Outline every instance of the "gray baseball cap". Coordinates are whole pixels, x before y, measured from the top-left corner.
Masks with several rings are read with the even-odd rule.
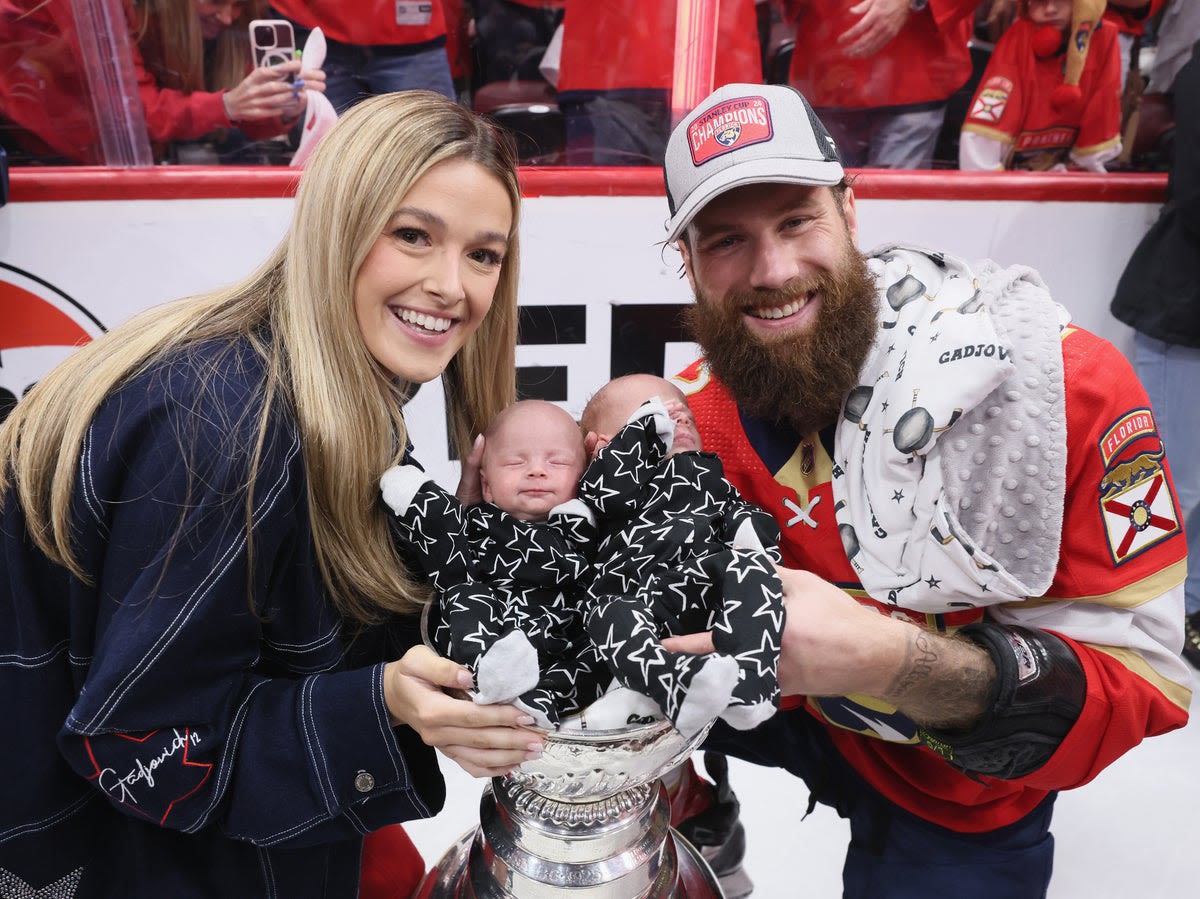
[[[676,240],[696,214],[713,198],[732,188],[755,183],[790,183],[828,187],[840,183],[845,174],[834,142],[806,99],[791,86],[732,83],[715,90],[673,129],[666,148],[664,167],[666,190],[671,216],[666,223],[668,243]]]

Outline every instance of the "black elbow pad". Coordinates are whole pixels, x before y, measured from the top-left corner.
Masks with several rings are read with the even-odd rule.
[[[1080,715],[1086,697],[1086,679],[1078,658],[1066,642],[1048,632],[981,621],[963,628],[958,632],[990,652],[997,671],[988,709],[971,732],[951,733],[921,728],[917,733],[924,744],[964,772],[1004,778],[1019,778],[1036,770],[1052,756]]]

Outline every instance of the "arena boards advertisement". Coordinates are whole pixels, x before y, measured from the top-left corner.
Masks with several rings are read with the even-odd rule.
[[[98,336],[144,307],[223,285],[247,275],[270,251],[287,229],[292,203],[286,186],[263,190],[253,174],[198,191],[152,172],[129,179],[126,173],[105,173],[105,182],[63,176],[50,185],[14,180],[13,201],[0,210],[0,415],[75,345]],[[553,400],[577,415],[592,392],[609,377],[634,370],[675,373],[696,355],[678,324],[678,309],[691,300],[678,252],[662,243],[667,210],[657,170],[630,174],[612,173],[602,196],[591,181],[522,175],[526,192],[521,225],[522,343],[517,352],[522,394]],[[1075,322],[1125,347],[1129,333],[1107,313],[1112,290],[1134,246],[1156,215],[1161,201],[1161,179],[1111,180],[1102,193],[1068,177],[1043,176],[1041,181],[968,182],[954,173],[865,173],[856,184],[860,248],[901,241],[953,253],[969,260],[991,258],[1004,265],[1027,265],[1036,268]],[[449,457],[439,384],[425,385],[413,400],[414,441],[422,461],[448,487],[457,482],[457,466]],[[112,184],[112,179],[132,180],[130,190]]]

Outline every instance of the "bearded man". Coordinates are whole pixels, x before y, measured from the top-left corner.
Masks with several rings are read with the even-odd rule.
[[[1180,656],[1186,546],[1150,402],[1125,359],[1111,345],[1071,324],[1035,272],[897,245],[859,253],[855,199],[829,135],[803,96],[788,87],[739,84],[714,92],[673,130],[665,160],[669,241],[677,241],[696,300],[688,321],[706,356],[679,375],[707,448],[718,453],[740,493],[775,515],[783,532],[785,629],[779,667],[786,708],[748,734],[716,726],[707,746],[762,764],[784,767],[806,780],[812,797],[849,818],[852,836],[844,870],[845,896],[1045,896],[1052,867],[1051,813],[1057,791],[1082,785],[1141,739],[1186,724],[1191,682]],[[667,640],[672,649],[708,650],[705,634]]]

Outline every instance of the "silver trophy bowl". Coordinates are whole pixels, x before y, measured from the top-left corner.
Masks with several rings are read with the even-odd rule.
[[[546,736],[544,753],[538,760],[528,761],[507,776],[509,780],[550,800],[595,802],[654,782],[688,758],[706,736],[711,724],[689,738],[685,737],[665,719],[614,730],[553,731]]]
[[[699,852],[670,827],[670,806],[661,777],[688,758],[706,736],[708,727],[686,738],[665,719],[614,730],[562,730],[546,734],[544,754],[503,777],[493,778],[481,798],[479,826],[463,835],[428,874],[417,894],[421,899],[477,899],[579,897],[590,899],[662,899],[668,897],[719,899],[722,895],[718,882]]]

